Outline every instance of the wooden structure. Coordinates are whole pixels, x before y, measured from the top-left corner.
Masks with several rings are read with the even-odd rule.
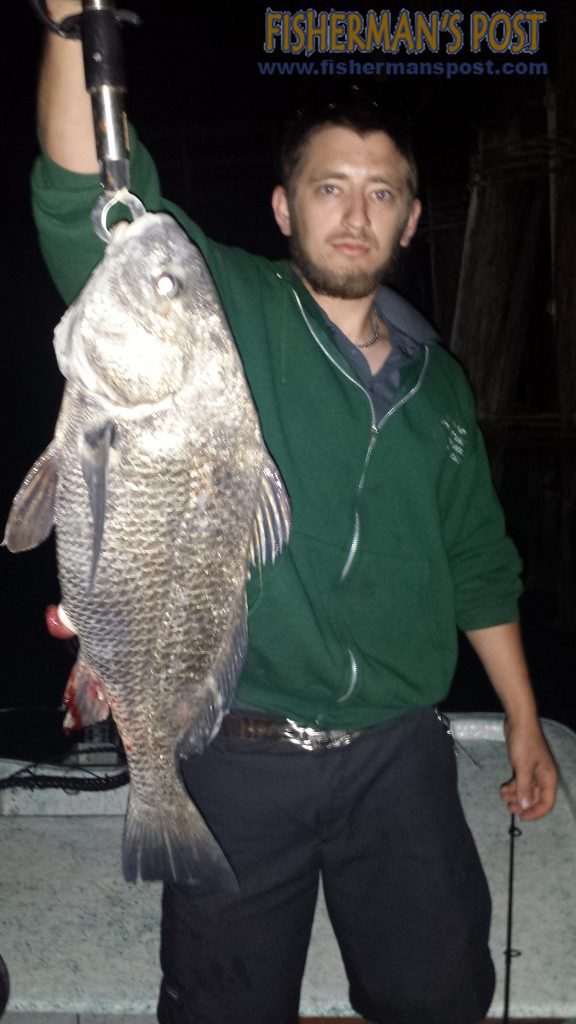
[[[522,79],[508,85],[494,116],[484,119],[472,158],[468,207],[462,226],[462,207],[452,206],[432,191],[427,216],[434,314],[445,335],[450,322],[450,348],[466,369],[476,396],[480,420],[488,442],[496,484],[500,491],[512,529],[523,550],[531,582],[554,596],[556,624],[571,629],[576,627],[576,69],[569,46],[576,34],[576,5],[566,5],[557,21],[556,60],[552,76],[528,91]],[[454,273],[455,259],[461,264],[457,278]]]

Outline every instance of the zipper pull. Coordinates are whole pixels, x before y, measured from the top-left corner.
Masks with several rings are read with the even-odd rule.
[[[375,440],[379,433],[378,425],[372,424],[371,429],[372,438]]]

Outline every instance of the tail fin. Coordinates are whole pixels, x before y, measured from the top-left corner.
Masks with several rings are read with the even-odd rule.
[[[139,878],[143,880],[193,884],[204,891],[216,889],[236,894],[239,890],[235,875],[219,845],[207,827],[199,812],[183,787],[179,783],[171,797],[169,805],[151,813],[150,805],[144,802],[131,787],[124,833],[123,856],[124,878],[131,883]]]

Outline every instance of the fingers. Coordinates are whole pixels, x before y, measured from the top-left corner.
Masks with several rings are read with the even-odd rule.
[[[515,814],[523,821],[537,820],[550,812],[554,806],[556,793],[556,773],[554,768],[553,769],[539,770],[536,776],[537,782],[531,777],[528,782],[525,777],[514,778],[500,787],[500,796],[511,814]]]
[[[558,777],[555,761],[538,722],[519,723],[507,720],[506,739],[509,757],[514,773],[514,777],[501,787],[501,798],[507,805],[510,813],[517,814],[522,821],[536,820],[547,814],[554,806]]]
[[[515,775],[515,799],[520,808],[520,815],[527,813],[537,804],[537,787],[535,779],[534,765],[522,763],[516,768]]]

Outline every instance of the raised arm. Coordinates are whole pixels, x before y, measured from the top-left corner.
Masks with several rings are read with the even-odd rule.
[[[47,31],[40,73],[38,99],[38,125],[44,148],[49,157],[61,166],[75,172],[90,173],[99,171],[95,145],[90,96],[86,93],[81,42],[61,38],[52,32]],[[47,6],[49,14],[56,22],[81,11],[82,7],[78,0],[48,0]]]
[[[38,108],[38,125],[43,152],[36,160],[32,174],[32,207],[42,253],[53,280],[67,304],[74,299],[101,258],[104,246],[93,230],[90,214],[101,193],[90,97],[85,88],[82,48],[80,42],[61,38],[53,32],[47,31],[39,81]],[[182,225],[201,249],[223,294],[232,287],[230,266],[223,247],[211,242],[180,209],[163,199],[154,162],[131,128],[130,137],[131,190],[151,213],[167,209]],[[81,0],[47,0],[48,13],[56,23],[82,10]],[[115,216],[129,216],[128,212],[120,205],[112,213],[111,224]]]
[[[52,277],[66,303],[74,299],[101,258],[104,246],[92,227],[91,212],[102,191],[94,135],[91,99],[85,88],[82,48],[80,42],[63,38],[47,30],[39,81],[38,104],[38,125],[43,151],[35,163],[32,175],[32,206],[42,252]],[[132,133],[131,161],[132,189],[150,212],[164,208],[154,163]],[[56,23],[82,10],[80,0],[48,0],[48,12]],[[112,217],[129,216],[123,207],[118,206]]]

